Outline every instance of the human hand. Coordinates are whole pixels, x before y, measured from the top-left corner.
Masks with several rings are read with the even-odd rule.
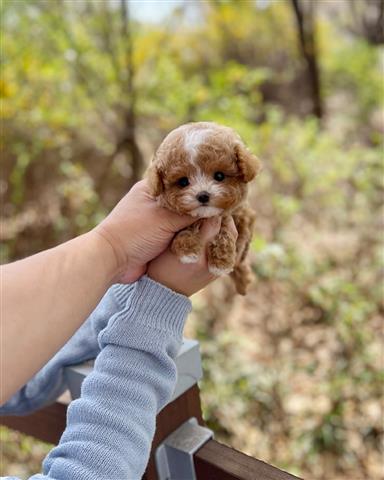
[[[203,288],[208,284],[217,278],[217,277],[210,273],[208,269],[206,251],[208,243],[219,233],[221,225],[221,217],[212,217],[204,220],[201,230],[201,238],[203,246],[203,252],[206,252],[200,258],[197,263],[189,264],[182,264],[178,258],[171,252],[170,248],[149,263],[147,273],[149,277],[173,290],[186,296],[190,296]],[[232,217],[229,224],[229,230],[235,239],[237,239],[237,231]]]
[[[162,253],[167,247],[176,233],[197,220],[190,216],[181,216],[159,206],[156,201],[149,193],[146,179],[135,184],[125,197],[120,201],[112,211],[93,231],[97,235],[105,240],[112,248],[116,262],[116,270],[115,281],[122,283],[129,283],[136,280],[145,273],[148,262]]]

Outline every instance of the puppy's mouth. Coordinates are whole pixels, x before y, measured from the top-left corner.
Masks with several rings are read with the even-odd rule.
[[[205,206],[201,206],[197,207],[189,212],[190,215],[194,217],[205,218],[207,218],[215,216],[222,214],[223,210],[222,208],[214,207],[206,205]]]

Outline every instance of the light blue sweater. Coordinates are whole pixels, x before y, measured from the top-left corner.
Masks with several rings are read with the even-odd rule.
[[[80,398],[70,404],[67,415],[67,426],[58,445],[48,454],[43,463],[43,474],[34,475],[31,479],[82,480],[140,480],[147,464],[155,427],[156,414],[166,405],[172,395],[176,380],[176,369],[174,361],[181,344],[184,323],[191,308],[190,300],[143,276],[139,281],[131,285],[116,285],[108,291],[96,309],[79,330],[37,375],[0,409],[0,414],[18,414],[30,412],[54,401],[66,388],[63,372],[65,367],[97,356],[93,372],[83,382]],[[1,477],[10,480],[16,477]]]

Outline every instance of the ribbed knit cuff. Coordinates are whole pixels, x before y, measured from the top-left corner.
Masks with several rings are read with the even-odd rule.
[[[156,335],[162,337],[171,336],[178,340],[181,340],[185,321],[191,310],[191,303],[188,298],[169,289],[146,276],[142,276],[137,282],[133,284],[133,288],[129,293],[128,300],[125,308],[113,317],[107,327],[100,333],[99,340],[101,346],[105,343],[114,343],[122,345],[126,345],[125,331],[128,337],[142,338],[140,343],[146,343],[145,339],[152,344],[156,339]],[[115,295],[122,295],[121,291]]]
[[[116,284],[111,287],[112,291],[118,302],[121,307],[124,307],[130,294],[132,293],[135,287],[135,283],[131,283],[133,284]]]

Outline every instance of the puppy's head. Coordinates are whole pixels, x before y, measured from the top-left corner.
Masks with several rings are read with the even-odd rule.
[[[231,210],[244,200],[247,190],[247,184],[256,176],[260,169],[260,164],[256,157],[251,154],[238,136],[232,129],[209,122],[198,122],[184,125],[172,131],[164,140],[157,151],[147,173],[151,194],[158,199],[161,205],[180,214],[187,214],[201,218],[219,215],[226,211]]]

